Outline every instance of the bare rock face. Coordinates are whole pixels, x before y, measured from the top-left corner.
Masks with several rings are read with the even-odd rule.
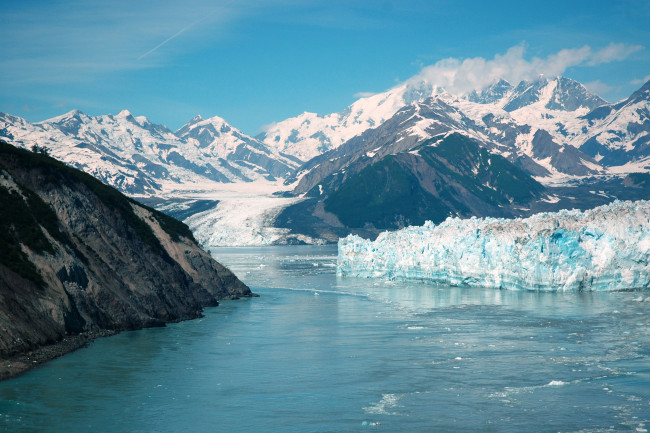
[[[132,200],[88,175],[73,169],[43,154],[27,152],[0,142],[0,250],[0,332],[0,359],[18,355],[58,341],[70,334],[137,329],[200,316],[203,307],[218,305],[218,300],[252,296],[249,288],[198,246],[186,225]]]

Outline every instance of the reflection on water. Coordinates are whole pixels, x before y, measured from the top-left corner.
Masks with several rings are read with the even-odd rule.
[[[650,293],[542,293],[434,286],[424,284],[335,277],[336,247],[275,247],[214,250],[215,256],[230,267],[262,297],[223,303],[220,307],[207,310],[205,318],[154,329],[126,333],[96,341],[92,345],[16,379],[0,383],[0,431],[15,432],[50,431],[144,432],[213,431],[351,432],[364,431],[454,432],[459,431],[645,431],[650,425],[650,301]]]

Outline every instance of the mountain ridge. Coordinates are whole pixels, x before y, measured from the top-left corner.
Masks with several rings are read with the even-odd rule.
[[[199,189],[202,183],[222,183],[264,181],[273,182],[297,166],[297,162],[268,148],[258,140],[247,136],[218,117],[205,120],[196,118],[178,131],[173,132],[165,126],[152,123],[144,116],[135,117],[126,109],[115,115],[88,116],[77,109],[54,118],[34,123],[0,112],[0,138],[27,149],[36,144],[47,147],[53,156],[89,173],[126,193],[132,194],[149,195],[185,184],[194,184]]]
[[[71,165],[84,169],[103,181],[169,212],[180,212],[204,240],[235,240],[240,244],[291,241],[297,239],[312,242],[314,237],[297,238],[283,228],[278,232],[272,221],[282,208],[300,206],[299,201],[331,192],[330,176],[348,166],[377,162],[385,157],[411,151],[423,142],[441,134],[460,133],[475,141],[490,153],[501,156],[549,188],[566,187],[558,196],[558,206],[582,206],[598,205],[615,197],[644,197],[623,186],[625,176],[650,172],[650,98],[647,83],[625,100],[610,104],[588,91],[582,84],[567,77],[540,77],[514,84],[498,79],[482,90],[456,95],[425,80],[412,79],[382,93],[359,99],[341,112],[324,115],[309,113],[270,126],[263,135],[256,138],[247,136],[217,116],[207,119],[197,116],[175,131],[124,110],[116,115],[90,116],[74,111],[50,120],[33,124],[11,115],[0,114],[0,136],[26,148],[36,143],[49,148],[52,154]],[[222,223],[223,236],[212,236],[212,222]],[[575,187],[583,188],[580,201],[568,199],[577,195]],[[321,205],[316,211],[328,221],[327,213]],[[201,212],[201,218],[192,218],[191,211]],[[631,178],[625,181],[628,186],[638,184]],[[540,204],[534,209],[546,209],[548,204]]]

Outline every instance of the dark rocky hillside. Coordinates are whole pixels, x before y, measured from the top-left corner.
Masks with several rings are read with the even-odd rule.
[[[23,355],[60,341],[67,336],[136,329],[198,317],[203,307],[217,305],[219,300],[251,296],[249,288],[198,246],[187,226],[172,218],[132,200],[88,175],[68,167],[42,153],[25,151],[0,141],[0,360]]]

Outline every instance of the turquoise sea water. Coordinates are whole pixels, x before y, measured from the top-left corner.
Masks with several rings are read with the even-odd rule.
[[[441,287],[424,284],[336,278],[336,247],[274,247],[213,250],[216,257],[235,271],[261,297],[229,302],[206,311],[202,319],[105,338],[17,378],[0,383],[0,431],[13,432],[397,432],[648,431],[650,421],[650,292],[594,293],[544,293]]]

